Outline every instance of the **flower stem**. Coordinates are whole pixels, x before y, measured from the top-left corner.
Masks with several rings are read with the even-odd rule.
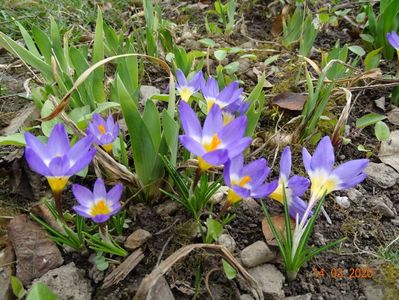
[[[63,216],[62,201],[62,191],[54,191],[53,194],[55,201],[56,208],[60,219],[63,222],[65,222],[64,215]]]
[[[290,282],[294,281],[296,279],[298,272],[299,271],[291,270],[287,270],[286,276],[287,274],[287,280]]]
[[[200,168],[197,168],[196,171],[194,179],[190,190],[193,192],[194,192],[197,186],[202,174],[202,172]]]
[[[229,201],[226,201],[223,206],[219,213],[218,217],[221,218],[223,215],[231,205]]]

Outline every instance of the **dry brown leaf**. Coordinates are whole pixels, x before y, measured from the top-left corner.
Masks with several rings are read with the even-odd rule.
[[[13,118],[7,127],[1,130],[0,134],[7,136],[16,133],[22,126],[26,126],[29,121],[30,120],[34,120],[38,118],[39,117],[39,113],[37,112],[36,107],[34,103],[29,103],[19,111],[17,115]]]
[[[62,265],[63,259],[59,250],[54,242],[49,239],[44,229],[35,223],[29,220],[27,215],[21,214],[9,222],[8,229],[9,237],[13,245],[17,259],[17,270],[16,274],[25,286],[28,284],[34,279],[40,277],[49,271]]]
[[[265,217],[262,221],[262,230],[267,243],[268,244],[274,246],[278,246],[277,242],[269,225],[267,218]],[[271,217],[273,224],[280,236],[281,237],[282,237],[284,233],[285,236],[285,219],[284,215],[277,215]],[[291,224],[291,228],[294,229],[295,225],[295,221],[290,218]]]
[[[293,111],[301,111],[307,98],[307,96],[303,94],[297,93],[288,92],[284,92],[284,93],[279,94],[273,98],[272,103],[272,105],[275,105],[281,108]]]
[[[395,130],[397,131],[392,131],[388,140],[381,143],[380,150],[378,154],[378,156],[383,163],[392,167],[398,172],[399,172],[399,130]]]
[[[282,10],[281,14],[278,15],[274,20],[272,26],[271,32],[274,37],[279,36],[283,31],[283,27],[284,17],[285,19],[288,15],[290,11],[290,7],[289,5],[285,5]]]
[[[227,248],[221,245],[209,244],[192,244],[183,247],[176,251],[165,260],[160,263],[152,272],[143,279],[133,299],[136,300],[145,300],[151,288],[157,283],[158,279],[162,276],[176,263],[191,253],[193,250],[200,249],[216,252],[220,255],[231,265],[235,268],[238,273],[242,276],[256,300],[264,300],[263,294],[254,278],[248,273],[231,253],[227,249]]]
[[[144,255],[141,249],[137,249],[136,251],[131,254],[116,268],[108,275],[107,276],[104,280],[102,288],[107,288],[118,283],[126,277],[136,266],[144,257]]]

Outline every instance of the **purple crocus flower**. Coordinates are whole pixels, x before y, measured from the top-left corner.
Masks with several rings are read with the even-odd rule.
[[[180,135],[179,140],[188,150],[199,157],[199,166],[202,171],[209,169],[212,166],[221,165],[242,153],[249,145],[251,141],[251,137],[244,137],[247,121],[246,116],[239,117],[225,126],[223,126],[223,117],[220,108],[216,105],[211,108],[206,118],[202,129],[200,122],[195,113],[188,104],[184,102],[180,102],[179,108],[180,116],[185,135]]]
[[[227,198],[227,202],[231,205],[241,200],[250,197],[255,198],[262,198],[267,196],[275,190],[278,184],[276,180],[269,183],[264,183],[265,180],[270,172],[270,168],[268,168],[266,160],[262,158],[254,161],[244,166],[244,160],[243,155],[239,155],[226,163],[224,169],[224,180],[226,185],[230,187]]]
[[[223,121],[225,125],[232,121],[233,120],[238,116],[244,115],[248,110],[250,106],[250,102],[249,104],[241,95],[240,98],[234,102],[228,105],[222,109],[223,117]]]
[[[387,38],[392,47],[394,47],[398,52],[399,50],[399,37],[397,33],[393,31],[386,34]]]
[[[292,163],[290,147],[288,145],[283,151],[280,161],[280,172],[279,176],[278,185],[276,189],[268,196],[271,198],[278,201],[284,205],[284,188],[287,201],[289,214],[295,220],[297,215],[301,220],[307,207],[307,203],[300,198],[305,192],[308,188],[311,182],[306,178],[296,175],[290,177],[291,171],[291,165]]]
[[[207,111],[209,112],[214,103],[222,109],[231,104],[241,99],[241,95],[244,89],[239,88],[239,84],[235,81],[230,84],[221,91],[219,89],[217,81],[213,77],[209,77],[206,82],[203,83],[201,89],[203,95],[207,103]]]
[[[117,122],[116,123],[110,113],[106,121],[99,114],[95,113],[93,116],[93,121],[88,125],[87,134],[94,136],[94,140],[97,144],[102,146],[108,153],[112,153],[112,144],[118,136],[119,132],[119,126]]]
[[[26,132],[25,135],[26,144],[25,151],[25,157],[31,169],[36,172],[46,177],[51,188],[55,194],[60,194],[67,183],[69,177],[79,172],[89,165],[96,153],[96,149],[91,147],[94,138],[91,136],[84,137],[71,147],[68,136],[63,124],[56,124],[53,129],[48,140],[47,144],[43,144],[40,140],[30,133]]]
[[[202,71],[197,72],[189,81],[187,79],[183,73],[180,69],[178,69],[176,75],[177,79],[176,88],[182,100],[188,102],[191,96],[195,93],[200,90],[202,83],[204,80]]]
[[[119,212],[121,209],[120,199],[123,191],[123,186],[120,182],[107,192],[103,180],[99,177],[94,184],[93,192],[83,186],[76,184],[72,185],[72,191],[79,204],[72,207],[77,214],[86,218],[91,218],[96,223],[102,223],[107,221],[112,216]]]
[[[368,164],[369,160],[367,159],[357,159],[342,164],[334,169],[334,163],[335,159],[333,147],[330,138],[326,136],[319,142],[312,157],[304,147],[302,153],[304,166],[311,180],[311,198],[310,202],[319,200],[324,194],[328,194],[334,191],[350,188],[362,182],[366,178],[366,174],[362,172]]]

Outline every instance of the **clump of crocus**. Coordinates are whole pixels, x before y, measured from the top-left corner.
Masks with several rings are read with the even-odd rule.
[[[291,171],[291,165],[292,163],[290,147],[288,145],[283,151],[280,161],[280,171],[277,188],[269,195],[269,197],[280,202],[280,203],[284,204],[284,190],[290,216],[295,220],[297,216],[301,219],[308,205],[300,198],[305,192],[308,188],[311,182],[306,178],[296,175],[290,177]]]
[[[110,154],[112,153],[112,144],[118,136],[119,132],[119,123],[115,122],[111,114],[108,115],[107,120],[103,119],[99,114],[95,113],[93,116],[93,121],[89,123],[87,130],[87,134],[93,136],[94,140],[97,144],[102,146],[102,148]]]
[[[218,106],[221,110],[222,109],[231,104],[241,99],[243,89],[239,88],[239,84],[235,81],[231,83],[226,87],[223,90],[219,91],[218,82],[214,78],[210,77],[202,84],[201,90],[207,104],[207,111],[209,112],[211,108],[214,104]]]
[[[213,106],[209,112],[202,127],[195,113],[187,103],[181,102],[179,106],[179,111],[182,124],[185,134],[179,136],[179,140],[189,151],[198,156],[200,170],[204,171],[208,169],[212,166],[217,166],[223,164],[242,153],[249,145],[252,140],[248,137],[244,137],[247,121],[246,116],[239,117],[225,126],[223,124],[223,119],[221,110],[217,105]]]
[[[58,124],[54,126],[46,145],[30,133],[26,132],[25,137],[26,144],[25,151],[25,157],[31,169],[36,172],[46,177],[53,192],[56,204],[57,210],[61,218],[63,218],[61,199],[61,194],[68,181],[69,177],[81,171],[90,164],[97,150],[91,147],[94,138],[90,136],[84,137],[71,147],[67,133],[63,124]]]
[[[177,79],[176,88],[178,92],[181,99],[187,102],[189,101],[190,97],[198,91],[199,91],[204,80],[202,71],[197,72],[190,80],[188,80],[180,69],[178,69],[176,75]]]
[[[246,165],[244,165],[244,159],[243,155],[239,155],[226,163],[224,167],[224,180],[229,189],[225,206],[222,210],[223,212],[230,206],[238,202],[242,199],[250,197],[257,199],[266,197],[275,190],[278,184],[276,180],[266,183],[264,182],[270,173],[270,169],[267,165],[267,161],[264,158],[253,161]]]
[[[120,200],[123,190],[123,186],[120,182],[107,192],[103,180],[99,177],[94,184],[93,192],[85,187],[78,184],[73,184],[72,191],[79,204],[72,207],[78,215],[92,219],[96,223],[104,223],[112,216],[118,213],[121,208]]]
[[[328,194],[334,191],[351,188],[362,182],[367,176],[363,171],[368,164],[369,160],[367,159],[358,159],[346,162],[342,164],[334,169],[334,164],[335,160],[334,151],[330,138],[327,136],[320,141],[315,150],[312,157],[304,147],[302,153],[304,166],[310,178],[311,184],[311,193],[309,202],[301,221],[296,227],[294,232],[293,247],[293,254],[294,256],[302,236],[308,223],[307,221],[312,209],[319,200]]]

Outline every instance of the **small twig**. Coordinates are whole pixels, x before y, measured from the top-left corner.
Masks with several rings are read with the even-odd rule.
[[[215,298],[214,298],[209,286],[209,281],[210,275],[216,271],[217,271],[221,270],[218,268],[214,268],[210,270],[207,274],[205,280],[205,285],[208,292],[212,300],[215,300]]]
[[[174,235],[173,233],[167,240],[162,248],[157,260],[156,267],[158,267],[162,259],[162,257],[166,249],[166,248],[170,242],[171,240]]]
[[[172,228],[178,221],[180,221],[179,217],[178,219],[177,217],[174,222],[166,228],[159,231],[154,234],[156,236],[166,232]]]

